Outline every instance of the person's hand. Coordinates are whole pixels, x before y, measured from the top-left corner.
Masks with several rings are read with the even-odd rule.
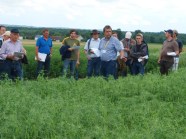
[[[73,51],[75,49],[73,48],[68,48],[69,51]]]
[[[36,60],[39,61],[41,61],[41,59],[37,56],[36,55]]]
[[[125,57],[121,57],[119,58],[125,62],[127,61],[127,58]]]
[[[52,54],[50,54],[49,56],[51,59],[52,55]]]
[[[159,65],[160,63],[160,59],[159,58],[157,62],[158,62]]]
[[[78,66],[80,63],[78,59],[76,63]]]
[[[131,50],[128,48],[124,48],[125,51],[129,52]]]
[[[7,57],[8,59],[13,60],[14,60],[15,56],[11,54],[10,53]]]
[[[88,54],[87,56],[87,59],[90,60],[91,60],[91,58]]]

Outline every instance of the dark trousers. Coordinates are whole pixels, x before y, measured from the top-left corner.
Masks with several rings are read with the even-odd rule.
[[[1,80],[6,72],[6,65],[5,60],[0,60],[0,80]]]
[[[116,73],[117,65],[116,60],[113,60],[109,61],[101,61],[101,75],[105,76],[104,77],[108,78],[109,75],[112,75],[116,80]]]
[[[132,65],[132,74],[135,75],[136,75],[140,73],[142,75],[144,75],[145,69],[144,70],[144,66],[141,62],[135,61],[134,61]]]
[[[95,57],[97,58],[90,58],[92,59],[88,60],[87,69],[87,76],[90,77],[91,77],[93,73],[95,77],[96,76],[99,76],[100,70],[100,66],[101,62],[100,57]]]
[[[173,63],[174,62],[170,62],[162,60],[160,62],[160,71],[161,75],[168,75],[168,72],[171,67],[172,67]]]
[[[38,76],[41,72],[43,68],[44,65],[44,76],[48,76],[49,75],[50,65],[50,57],[51,56],[47,55],[45,62],[39,61],[38,62],[36,73],[36,77],[38,77]]]
[[[9,78],[14,80],[15,79],[17,78],[22,79],[23,78],[22,65],[21,61],[17,61],[5,60],[5,69],[3,70],[6,70],[6,74],[7,73]]]
[[[132,60],[130,59],[129,58],[126,62],[126,64],[129,68],[130,74],[132,75],[133,74],[132,71]]]

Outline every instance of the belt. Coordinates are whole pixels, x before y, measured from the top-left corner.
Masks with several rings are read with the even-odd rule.
[[[19,62],[21,62],[21,60],[13,60],[7,59],[6,61],[14,63]]]

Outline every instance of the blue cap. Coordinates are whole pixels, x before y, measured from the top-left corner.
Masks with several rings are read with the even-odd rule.
[[[13,28],[12,30],[11,28],[11,33],[19,33],[19,30],[17,28]]]
[[[164,31],[170,33],[168,34],[173,34],[173,30],[169,29],[168,30],[164,30]]]

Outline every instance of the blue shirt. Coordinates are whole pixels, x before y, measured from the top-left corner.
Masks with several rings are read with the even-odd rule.
[[[38,47],[38,52],[46,54],[50,54],[50,50],[52,46],[52,42],[51,38],[48,38],[46,41],[43,36],[41,37],[37,40],[36,47]]]
[[[116,38],[112,36],[111,36],[109,40],[105,39],[107,38],[102,38],[100,42],[99,48],[101,52],[101,61],[105,61],[116,60],[117,58],[117,51],[119,51],[123,50],[123,49],[119,40]]]

